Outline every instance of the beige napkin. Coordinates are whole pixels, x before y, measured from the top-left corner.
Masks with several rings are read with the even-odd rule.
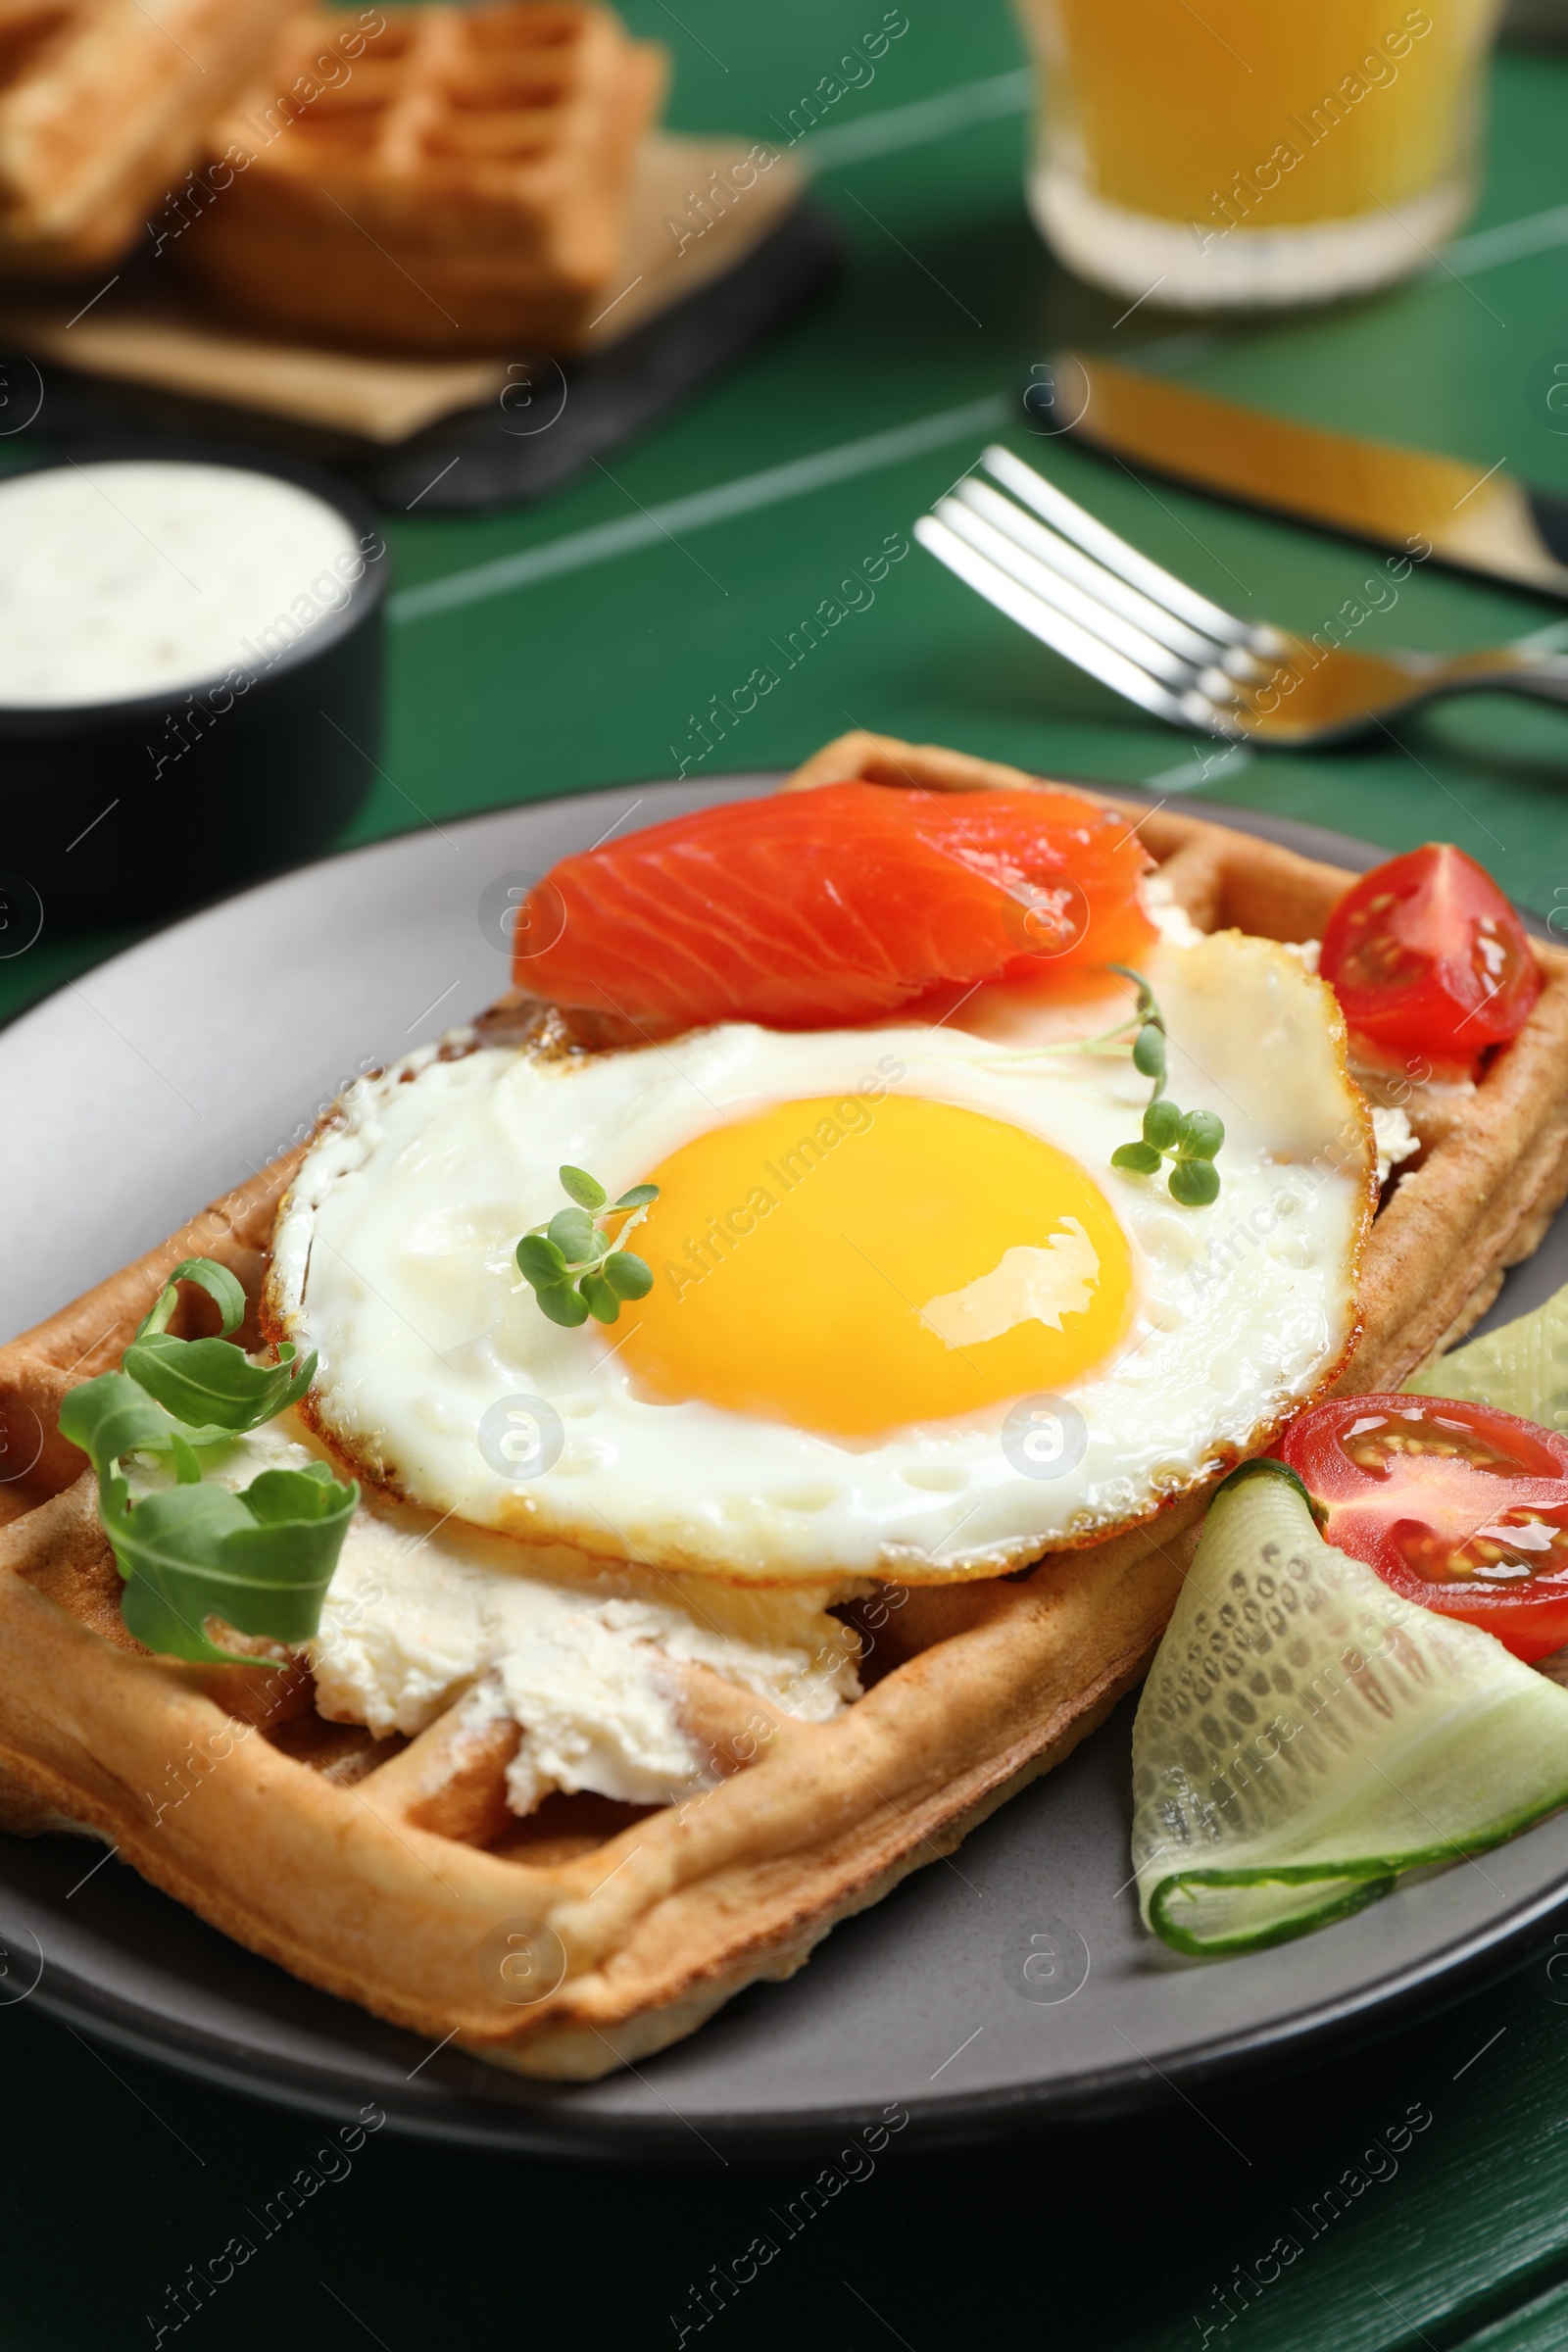
[[[77,370],[395,444],[445,416],[498,398],[509,382],[507,357],[448,359],[383,357],[282,341],[228,321],[172,278],[168,294],[116,297],[113,286],[83,313],[83,289],[0,289],[0,342]],[[605,304],[578,348],[584,354],[606,348],[730,268],[766,236],[800,198],[805,176],[796,161],[764,144],[658,135],[646,142],[634,173],[622,271],[605,290]]]

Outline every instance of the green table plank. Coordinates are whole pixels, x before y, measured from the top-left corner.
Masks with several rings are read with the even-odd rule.
[[[64,2352],[154,2340],[147,2317],[173,2318],[170,2293],[240,2236],[255,2248],[187,2324],[237,2352],[310,2352],[361,2338],[334,2296],[391,2352],[513,2331],[552,2345],[747,2345],[754,2352],[869,2352],[897,2340],[915,2352],[998,2339],[1004,2323],[1024,2328],[1023,2342],[1099,2352],[1199,2352],[1204,2340],[1229,2352],[1525,2352],[1559,2343],[1568,2271],[1567,2015],[1539,1968],[1462,2008],[1263,2092],[1166,2100],[1140,2117],[970,2152],[871,2158],[849,2143],[762,2169],[726,2168],[695,2148],[693,2166],[642,2170],[489,2159],[371,2136],[344,2170],[325,2126],[209,2095],[112,2053],[107,2060],[24,2008],[0,2014],[11,2152],[0,2267],[0,2352]],[[778,2249],[753,2281],[720,2283],[759,2232]],[[305,2171],[303,2208],[279,2227],[275,2192]],[[801,2191],[820,2180],[827,2206],[803,2221]],[[703,2290],[717,2313],[699,2329]]]
[[[1464,2352],[1553,2352],[1568,2339],[1568,2286],[1551,2289],[1469,2338]]]
[[[1135,354],[1199,385],[1307,417],[1453,451],[1568,491],[1568,449],[1526,397],[1532,364],[1568,337],[1568,60],[1511,55],[1498,61],[1486,200],[1449,263],[1395,294],[1310,318],[1200,332],[1074,285],[1041,250],[1020,204],[1024,91],[1016,36],[1001,0],[911,19],[864,86],[823,114],[818,192],[842,223],[851,260],[843,284],[765,352],[563,496],[528,514],[390,519],[399,584],[385,768],[350,839],[607,781],[787,763],[853,722],[946,742],[1053,770],[1207,793],[1402,845],[1434,835],[1460,840],[1534,906],[1568,884],[1568,717],[1494,699],[1451,708],[1380,744],[1309,757],[1221,755],[1138,716],[988,612],[912,546],[864,593],[840,590],[972,460],[1032,364],[1063,339]],[[925,2351],[1016,2326],[1028,2340],[1134,2352],[1331,2345],[1339,2352],[1525,2352],[1568,2340],[1568,2007],[1543,1969],[1279,2088],[1238,2090],[1006,2149],[878,2163],[698,2330],[693,2301],[816,2168],[640,2173],[490,2161],[373,2139],[175,2331],[175,2293],[323,2144],[319,2130],[96,2054],[26,2008],[0,2010],[9,2226],[0,2242],[0,2352],[208,2336],[233,2346],[414,2344],[525,2331],[548,2342],[696,2343]],[[1009,421],[1001,436],[1152,555],[1224,602],[1310,630],[1351,595],[1376,560],[1349,546],[1149,484]],[[675,122],[775,137],[880,9],[806,0],[785,14],[640,0],[626,14],[676,52]],[[1373,637],[1434,648],[1509,640],[1561,617],[1543,601],[1436,571],[1414,576]],[[37,948],[0,968],[3,1016],[136,933],[132,907],[117,935],[49,924]],[[691,722],[762,664],[778,677],[756,710],[702,753]],[[438,586],[527,557],[527,578],[442,609]],[[841,592],[858,605],[791,662],[791,632]],[[1414,2103],[1433,2120],[1396,2153],[1387,2133]],[[1282,2234],[1300,2246],[1277,2278],[1260,2276]]]

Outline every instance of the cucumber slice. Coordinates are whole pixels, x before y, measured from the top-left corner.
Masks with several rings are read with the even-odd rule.
[[[1144,1919],[1173,1948],[1196,1955],[1231,1955],[1283,1941],[1361,1908],[1390,1890],[1402,1872],[1486,1851],[1568,1801],[1568,1694],[1507,1652],[1492,1636],[1405,1601],[1365,1566],[1324,1544],[1292,1475],[1250,1463],[1249,1475],[1220,1490],[1142,1697],[1134,1729],[1134,1859]]]
[[[1560,1433],[1568,1434],[1568,1288],[1562,1289],[1537,1310],[1442,1357],[1433,1367],[1404,1384],[1409,1393],[1488,1403]]]

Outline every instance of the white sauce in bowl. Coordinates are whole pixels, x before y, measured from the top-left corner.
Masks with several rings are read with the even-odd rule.
[[[324,500],[281,478],[233,466],[161,460],[129,460],[50,467],[0,481],[0,708],[80,707],[137,699],[220,680],[233,669],[256,674],[346,603],[367,557],[349,520]]]

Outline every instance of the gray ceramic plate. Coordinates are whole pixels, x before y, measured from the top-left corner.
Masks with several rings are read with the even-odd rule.
[[[1004,1807],[961,1847],[834,1933],[795,1981],[749,1990],[692,2039],[636,2069],[585,2087],[534,2085],[387,2028],[241,1950],[80,1840],[0,1840],[0,1999],[27,1998],[99,2038],[233,2089],[338,2115],[372,2097],[407,2131],[495,2147],[711,2160],[822,2140],[896,2106],[923,2132],[969,2133],[1134,2105],[1275,2058],[1314,2054],[1331,2034],[1379,2030],[1396,2010],[1451,1997],[1517,1959],[1568,1894],[1568,1814],[1477,1863],[1434,1875],[1325,1933],[1250,1958],[1204,1965],[1171,1957],[1140,1931],[1127,1874],[1129,1703],[1062,1767]],[[22,1328],[132,1257],[274,1153],[360,1066],[395,1054],[493,999],[508,977],[494,909],[511,880],[622,828],[771,785],[754,776],[600,793],[427,829],[302,870],[179,923],[49,1000],[0,1036],[0,1231],[8,1235],[6,1327]],[[1521,1311],[1568,1279],[1568,1219],[1562,1219],[1536,1259],[1511,1277],[1498,1316]],[[1240,810],[1212,814],[1349,867],[1377,861],[1367,846]]]

